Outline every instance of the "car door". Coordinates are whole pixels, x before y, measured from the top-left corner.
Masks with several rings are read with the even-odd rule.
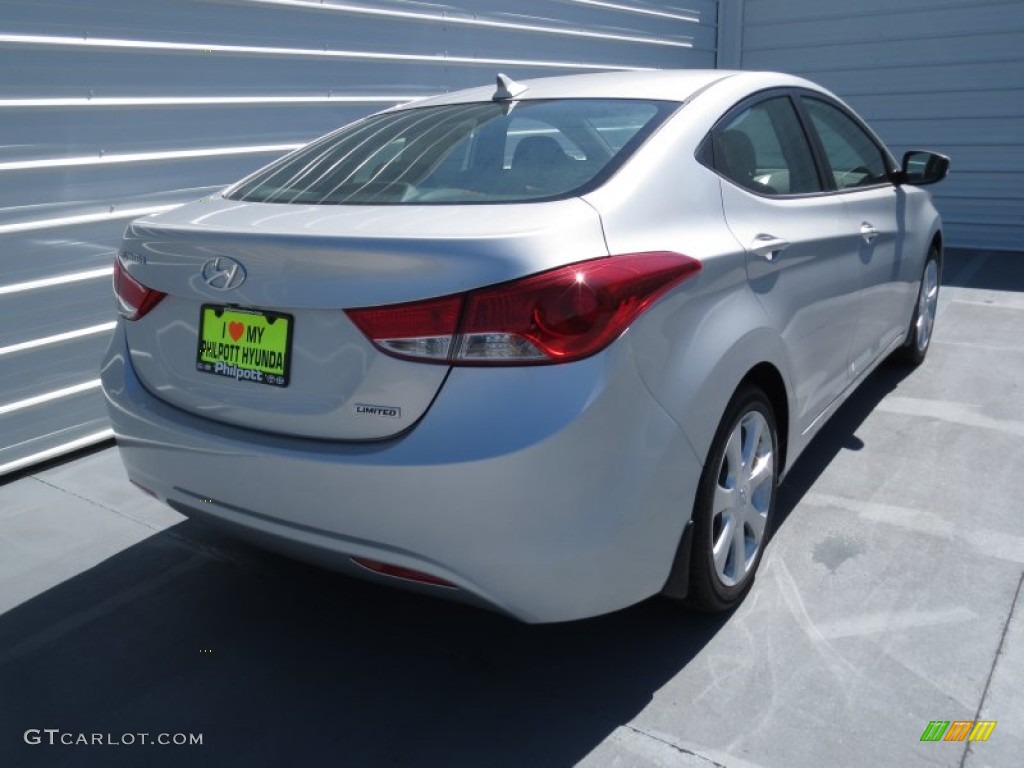
[[[778,91],[760,95],[737,106],[716,125],[710,137],[711,163],[722,178],[720,184],[727,225],[746,251],[749,283],[784,342],[789,357],[797,424],[804,433],[849,383],[848,362],[859,310],[855,295],[860,286],[859,254],[851,248],[848,215],[842,196],[826,193],[825,180],[816,164],[791,94]]]
[[[914,289],[916,277],[909,274],[913,261],[903,254],[905,223],[904,193],[888,180],[892,162],[885,150],[862,124],[840,105],[815,95],[803,94],[800,99],[812,128],[812,135],[828,168],[827,184],[831,183],[845,204],[849,231],[853,233],[852,247],[856,248],[860,271],[858,292],[859,319],[851,340],[850,368],[853,375],[860,375],[904,333],[909,319],[906,310],[912,300],[907,294]]]

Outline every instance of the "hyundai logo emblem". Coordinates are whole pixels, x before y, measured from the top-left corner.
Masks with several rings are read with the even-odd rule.
[[[221,256],[207,261],[203,266],[201,276],[204,282],[213,289],[224,291],[237,288],[243,283],[246,277],[246,272],[242,264],[230,258]]]

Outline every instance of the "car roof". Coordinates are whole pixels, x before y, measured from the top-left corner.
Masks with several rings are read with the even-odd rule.
[[[729,79],[748,81],[752,91],[771,86],[802,86],[813,85],[802,79],[777,73],[722,70],[694,69],[690,70],[657,70],[621,71],[550,77],[522,80],[518,84],[527,88],[515,97],[520,100],[563,98],[643,98],[683,102],[719,82]],[[490,101],[496,90],[495,84],[430,97],[405,104],[398,108],[418,107],[473,102]]]

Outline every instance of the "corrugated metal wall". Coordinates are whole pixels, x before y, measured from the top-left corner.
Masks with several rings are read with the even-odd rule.
[[[932,189],[945,221],[949,245],[1016,250],[1024,248],[1024,11],[1022,0],[847,0],[841,4],[809,0],[723,0],[742,12],[741,55],[720,64],[748,69],[772,69],[804,75],[836,91],[870,121],[898,156],[909,147],[933,148],[951,155],[954,169],[947,181]]]
[[[110,435],[98,388],[97,367],[114,321],[109,267],[122,230],[131,217],[201,196],[235,180],[287,150],[363,114],[408,99],[490,82],[498,70],[516,78],[635,67],[714,67],[716,0],[687,0],[683,11],[677,3],[586,0],[459,0],[450,5],[381,0],[362,2],[299,0],[0,0],[0,475]]]

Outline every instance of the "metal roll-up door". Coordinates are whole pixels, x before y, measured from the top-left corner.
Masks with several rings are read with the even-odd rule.
[[[944,220],[948,245],[993,249],[1021,250],[1024,239],[1024,94],[1024,4],[1017,0],[910,0],[901,3],[855,0],[836,5],[815,0],[725,0],[742,19],[741,57],[728,63],[746,69],[773,69],[803,75],[836,91],[867,119],[899,157],[908,148],[929,148],[949,154],[953,161],[950,178],[932,190]]]

